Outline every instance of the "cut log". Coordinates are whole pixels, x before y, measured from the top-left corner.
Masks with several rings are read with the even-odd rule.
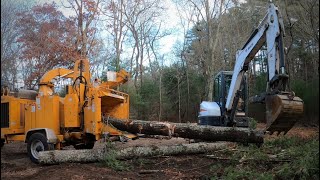
[[[111,124],[115,127],[120,130],[127,131],[131,133],[137,133],[151,135],[158,135],[171,136],[173,132],[174,129],[174,125],[166,122],[145,121],[139,120],[124,120],[112,118],[109,118],[107,122]]]
[[[234,127],[226,127],[210,126],[198,125],[186,124],[178,123],[180,124],[174,123],[175,127],[173,136],[176,137],[180,137],[194,139],[199,139],[207,141],[226,141],[230,142],[253,143],[259,144],[263,143],[263,140],[264,134],[262,131],[252,130],[248,128]]]
[[[193,154],[197,154],[209,152],[214,151],[218,149],[226,148],[229,143],[205,143],[201,143],[183,144],[167,146],[161,146],[155,145],[151,146],[147,146],[131,147],[120,150],[113,150],[116,159],[129,159],[138,157],[159,156],[174,155]],[[106,156],[111,152],[107,149],[93,149],[91,150],[63,150],[43,151],[39,152],[39,162],[42,164],[56,164],[66,162],[92,162],[103,161]]]
[[[123,120],[111,118],[107,121],[120,130],[126,131],[132,133],[139,133],[153,135],[161,135],[179,137],[192,139],[196,139],[208,141],[227,141],[232,142],[251,143],[262,144],[264,135],[263,131],[252,130],[248,128],[232,127],[223,127],[211,126],[199,125],[187,123],[169,123],[152,121],[132,120]]]

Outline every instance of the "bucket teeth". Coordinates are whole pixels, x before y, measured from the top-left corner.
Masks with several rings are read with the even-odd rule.
[[[282,131],[285,134],[290,130],[299,119],[303,113],[303,101],[298,97],[293,97],[286,94],[278,94],[276,95],[267,95],[265,100],[266,104],[266,114],[267,126],[266,131],[274,132],[277,131],[279,135]]]

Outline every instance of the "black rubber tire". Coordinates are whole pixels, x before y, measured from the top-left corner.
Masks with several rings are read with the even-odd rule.
[[[47,138],[41,133],[34,133],[29,137],[27,145],[27,149],[28,155],[31,161],[38,164],[39,162],[38,157],[34,156],[32,152],[32,144],[38,142],[39,144],[42,143],[43,147],[44,148],[37,146],[42,149],[36,150],[37,152],[50,150],[53,149],[53,144],[49,144],[47,141]]]
[[[92,149],[94,146],[95,142],[90,142],[86,144],[84,144],[74,145],[74,148],[78,150],[81,149]]]
[[[1,148],[4,146],[5,140],[6,139],[1,139]]]

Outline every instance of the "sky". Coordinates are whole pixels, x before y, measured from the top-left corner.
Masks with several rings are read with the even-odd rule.
[[[177,11],[175,4],[171,1],[173,0],[162,0],[163,4],[165,5],[166,9],[162,18],[163,23],[162,24],[162,29],[163,31],[167,30],[171,32],[172,33],[164,37],[159,40],[159,53],[166,56],[165,59],[169,59],[174,56],[172,55],[173,51],[172,51],[177,41],[182,42],[183,42],[184,39],[183,28],[180,22],[180,18],[178,14],[178,9]],[[64,8],[61,6],[62,4],[67,5],[69,4],[67,0],[55,0],[54,2],[59,6],[64,15],[68,17],[68,16],[76,14],[70,9]],[[107,32],[102,32],[100,33],[101,37],[106,39],[105,44],[109,44],[107,42],[108,37]],[[130,56],[131,56],[131,50],[128,49],[127,52],[125,49],[124,52],[123,57]],[[53,2],[50,0],[38,0],[39,3],[48,3]],[[169,63],[170,64],[169,60],[166,60],[165,64]],[[240,0],[241,2],[245,2],[245,0]]]
[[[179,23],[180,20],[178,14],[177,10],[174,3],[170,0],[163,0],[165,5],[166,11],[165,9],[164,15],[162,18],[163,23],[162,24],[162,29],[163,31],[167,30],[171,32],[172,33],[164,37],[159,40],[159,49],[160,47],[159,53],[162,54],[167,54],[165,55],[172,53],[173,46],[177,40],[182,41],[183,41],[184,36],[181,25]],[[75,13],[71,10],[66,8],[62,8],[61,4],[68,5],[68,4],[67,0],[55,0],[55,4],[56,2],[58,6],[61,6],[60,9],[59,10],[67,17],[71,15],[75,15]],[[53,1],[47,0],[39,0],[39,3],[49,3]],[[102,32],[100,36],[108,38],[107,37],[106,32]],[[128,52],[124,54],[124,57],[132,53],[128,51]]]
[[[180,21],[179,18],[177,10],[175,6],[171,0],[165,0],[166,2],[167,10],[166,15],[164,19],[165,23],[165,26],[163,26],[169,30],[175,29],[174,30],[171,35],[169,35],[165,37],[160,40],[160,46],[162,47],[162,51],[164,54],[169,53],[172,49],[174,42],[176,42],[178,40],[182,41],[184,37],[183,31],[177,27],[181,26],[179,22]]]
[[[164,22],[164,30],[170,30],[173,28],[177,29],[176,28],[179,24],[179,17],[176,10],[175,6],[171,0],[163,0],[166,7],[166,12],[164,12],[165,16],[163,19],[165,23]],[[178,31],[177,31],[167,36],[160,40],[160,44],[162,47],[163,45],[162,52],[167,53],[172,49],[173,42],[178,39],[182,40],[183,38],[183,33]],[[64,8],[61,7],[60,9],[66,17],[71,16],[69,15],[74,15],[74,12],[72,10]],[[69,3],[65,0],[57,0],[59,1],[54,1],[60,6],[62,3],[66,5]],[[49,2],[53,2],[52,1],[48,0],[40,0],[41,3]]]

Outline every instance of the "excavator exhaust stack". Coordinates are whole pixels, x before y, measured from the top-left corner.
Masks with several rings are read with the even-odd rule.
[[[266,120],[267,122],[266,131],[272,134],[276,131],[278,135],[282,132],[287,133],[301,117],[303,113],[303,103],[302,99],[298,97],[293,95],[293,93],[289,93],[285,92],[284,93],[272,95],[268,95],[265,97],[266,109]]]

